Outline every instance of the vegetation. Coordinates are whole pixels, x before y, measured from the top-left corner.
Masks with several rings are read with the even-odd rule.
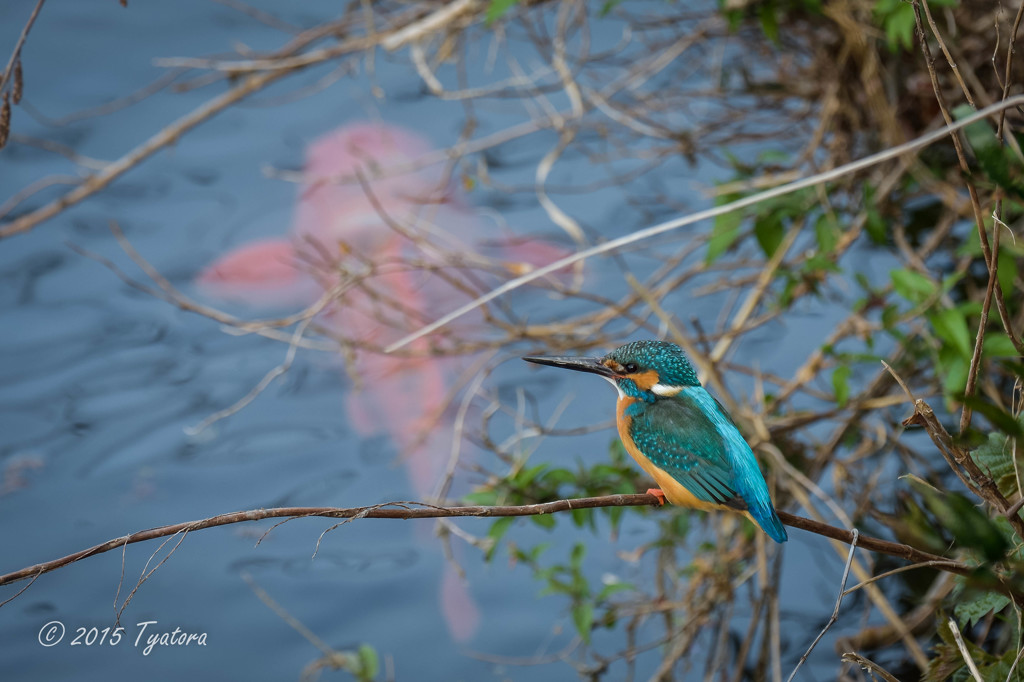
[[[757,377],[755,400],[728,403],[739,413],[775,479],[779,496],[825,517],[971,563],[975,572],[967,578],[924,568],[900,572],[889,559],[856,558],[852,569],[865,593],[861,609],[882,614],[887,624],[858,628],[849,614],[836,651],[850,652],[843,675],[890,679],[1024,679],[1021,605],[999,590],[1022,588],[1021,468],[1016,438],[1021,435],[1022,323],[1019,228],[1024,198],[1017,111],[966,128],[918,156],[883,163],[860,175],[759,203],[747,212],[717,216],[698,260],[684,256],[640,287],[638,307],[659,318],[670,337],[686,346],[714,386],[730,373]],[[875,2],[721,2],[727,31],[703,37],[707,44],[724,44],[714,89],[662,91],[627,110],[645,123],[683,99],[752,100],[741,116],[700,132],[668,126],[661,130],[686,158],[724,160],[734,175],[713,193],[720,206],[817,170],[835,167],[958,119],[1021,90],[1008,47],[1016,37],[1015,20],[994,6],[879,1]],[[510,543],[509,554],[531,566],[550,591],[565,594],[584,642],[593,630],[625,621],[628,634],[669,603],[662,640],[665,678],[703,649],[708,669],[729,671],[725,678],[778,679],[777,642],[786,635],[779,619],[777,556],[751,540],[750,529],[716,518],[709,536],[682,510],[644,550],[657,555],[657,588],[609,592],[588,587],[577,571],[581,549],[543,564],[544,544],[528,549]],[[780,332],[786,320],[807,330],[803,316],[827,310],[832,321],[804,361],[780,371],[757,362],[757,352],[742,351],[744,339]],[[680,289],[689,296],[744,292],[714,330],[677,314]],[[570,480],[570,471],[524,467],[487,488],[508,497],[560,491],[539,483]],[[757,566],[770,575],[753,593],[751,629],[720,638],[707,634],[730,631],[740,587],[754,580]],[[515,3],[493,2],[489,20],[525,21],[531,12]],[[586,676],[603,671],[614,657],[591,651],[578,666]],[[753,138],[759,140],[754,158],[736,152]],[[902,429],[919,426],[932,438],[914,439]],[[629,15],[630,3],[617,3],[611,12]],[[582,489],[592,478],[583,470],[575,475]],[[589,345],[586,340],[566,339],[565,348]],[[494,525],[492,537],[505,535],[506,524]],[[617,654],[631,661],[632,645]]]

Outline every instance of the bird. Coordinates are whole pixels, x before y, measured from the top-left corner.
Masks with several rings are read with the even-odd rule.
[[[746,516],[778,544],[787,541],[788,535],[773,505],[766,483],[751,449],[727,411],[702,385],[692,365],[681,348],[674,343],[652,340],[628,342],[602,357],[564,357],[528,356],[521,359],[532,363],[597,374],[610,382],[617,389],[616,425],[624,447],[645,472],[660,486],[648,492],[675,505],[705,510],[724,509],[736,511]]]

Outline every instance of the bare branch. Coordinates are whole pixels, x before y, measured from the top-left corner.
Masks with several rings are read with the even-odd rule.
[[[529,516],[605,507],[661,506],[660,498],[644,493],[569,499],[520,506],[438,506],[412,501],[397,501],[364,507],[348,508],[316,507],[288,507],[231,512],[199,520],[162,526],[121,536],[57,559],[27,567],[0,576],[0,586],[55,570],[89,557],[124,547],[129,544],[231,524],[279,518],[327,517],[353,520],[359,518],[404,519],[471,517],[489,518]],[[785,525],[850,544],[872,551],[902,558],[912,562],[935,562],[934,568],[962,575],[970,575],[973,569],[967,564],[929,553],[907,545],[862,535],[779,510],[778,515]]]

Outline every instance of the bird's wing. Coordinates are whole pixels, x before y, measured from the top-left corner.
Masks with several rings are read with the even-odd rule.
[[[637,447],[655,466],[665,471],[701,501],[743,509],[748,507],[735,488],[735,475],[728,453],[729,445],[713,419],[693,396],[684,391],[676,396],[645,405],[645,409],[631,420],[630,435]],[[718,417],[729,419],[720,409]]]

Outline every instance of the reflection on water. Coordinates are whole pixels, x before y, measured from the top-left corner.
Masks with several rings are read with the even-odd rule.
[[[439,491],[449,490],[454,473],[453,448],[461,433],[453,433],[456,409],[452,408],[465,372],[479,353],[463,349],[466,322],[446,331],[447,337],[419,339],[404,355],[384,355],[380,348],[464,302],[494,279],[486,268],[531,267],[556,260],[567,253],[539,240],[520,239],[503,245],[495,228],[485,224],[454,187],[449,172],[440,161],[425,162],[433,150],[424,137],[397,126],[366,122],[348,123],[315,140],[308,148],[292,226],[287,237],[265,238],[236,247],[203,270],[196,282],[207,297],[264,309],[289,304],[311,305],[328,290],[333,299],[315,319],[337,343],[357,387],[345,397],[347,421],[362,438],[385,434],[402,462],[417,499],[433,500]],[[458,640],[469,639],[479,622],[479,612],[454,566],[447,562],[441,594],[446,622]],[[486,241],[500,256],[489,261],[480,251]],[[463,468],[472,460],[468,455],[459,458]]]

